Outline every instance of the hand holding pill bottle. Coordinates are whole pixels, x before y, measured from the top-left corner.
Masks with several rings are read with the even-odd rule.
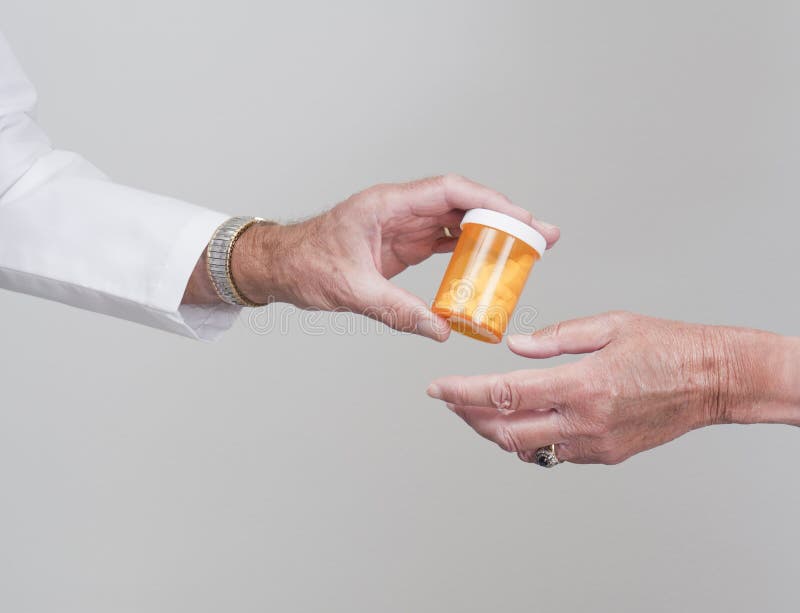
[[[532,227],[510,216],[487,209],[472,209],[466,213],[461,223],[462,231],[431,309],[435,313],[448,320],[453,330],[484,342],[497,343],[501,341],[533,265],[540,259],[546,247],[546,239]]]

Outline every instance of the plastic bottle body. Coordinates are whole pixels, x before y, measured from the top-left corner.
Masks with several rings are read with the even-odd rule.
[[[449,320],[453,330],[485,342],[499,343],[502,339],[531,269],[540,256],[535,249],[523,241],[503,231],[476,223],[465,223],[440,287],[432,306],[432,311]]]

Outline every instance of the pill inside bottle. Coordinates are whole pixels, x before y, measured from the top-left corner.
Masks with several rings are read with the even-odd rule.
[[[500,343],[505,332],[533,265],[539,260],[546,247],[546,240],[540,233],[520,220],[488,209],[472,209],[466,213],[461,223],[462,231],[432,306],[432,311],[449,321],[452,329],[467,336],[489,343]]]

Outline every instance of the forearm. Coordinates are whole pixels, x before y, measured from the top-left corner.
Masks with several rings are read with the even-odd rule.
[[[784,336],[760,331],[726,328],[725,348],[721,352],[719,372],[723,373],[718,383],[717,397],[725,399],[724,421],[746,424],[759,423],[779,423],[800,425],[800,338]]]
[[[194,307],[180,308],[188,277],[202,282],[202,276],[191,273],[197,257],[211,233],[226,216],[192,204],[115,184],[94,166],[75,153],[53,150],[43,130],[33,121],[36,93],[0,34],[0,287],[25,293],[193,337],[211,340],[235,321],[237,309],[205,300],[206,308]]]

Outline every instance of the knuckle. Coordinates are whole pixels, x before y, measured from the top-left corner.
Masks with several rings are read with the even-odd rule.
[[[516,409],[518,404],[517,395],[514,391],[512,386],[507,379],[501,377],[496,379],[490,390],[490,400],[495,409],[502,410],[506,410],[511,411]]]
[[[441,182],[447,187],[451,187],[465,181],[465,177],[457,173],[450,172],[445,174],[440,177]]]
[[[524,451],[521,447],[519,438],[512,425],[507,424],[499,427],[497,434],[497,443],[504,451],[518,453]]]
[[[590,430],[587,420],[581,415],[569,410],[562,410],[560,413],[562,418],[559,433],[562,438],[569,439],[586,435]]]
[[[381,183],[371,186],[356,194],[349,199],[349,202],[358,206],[364,212],[370,209],[381,209],[388,205],[392,193],[395,188],[392,184]]]
[[[581,439],[575,439],[566,444],[557,445],[557,457],[562,461],[577,464],[586,464],[594,462],[594,456],[590,447]]]
[[[634,318],[634,314],[629,311],[623,310],[615,310],[609,312],[608,315],[611,320],[616,323],[626,323]]]
[[[578,375],[569,379],[568,388],[562,390],[562,393],[571,400],[574,409],[579,409],[583,414],[591,415],[594,411],[596,407],[600,405],[604,397],[595,380],[594,372],[588,369],[582,369],[577,371]]]
[[[517,452],[517,455],[520,460],[527,463],[535,463],[535,455],[530,452],[526,451],[524,452]]]
[[[545,327],[541,329],[534,333],[534,336],[541,338],[557,338],[562,332],[562,322],[556,322]]]
[[[370,186],[360,193],[368,199],[379,197],[382,197],[387,192],[392,190],[394,186],[392,184],[384,183],[381,183]]]
[[[453,401],[457,403],[464,403],[467,396],[466,386],[460,381],[453,383],[451,397],[450,401]]]
[[[505,194],[501,192],[495,192],[499,200],[503,202],[508,205],[512,205],[513,204],[511,199]]]

